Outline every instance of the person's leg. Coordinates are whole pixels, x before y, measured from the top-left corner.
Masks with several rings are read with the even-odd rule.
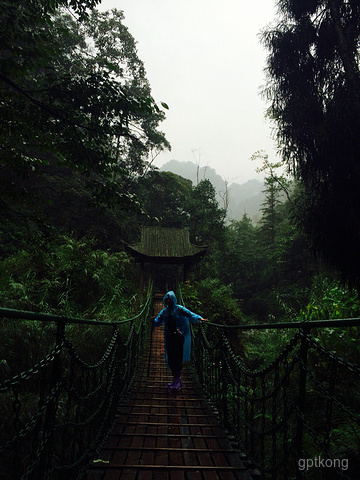
[[[181,375],[182,365],[183,349],[184,337],[180,332],[175,334],[169,334],[167,337],[167,347],[168,363],[174,377],[174,381],[166,386],[179,390],[180,390],[182,386]]]

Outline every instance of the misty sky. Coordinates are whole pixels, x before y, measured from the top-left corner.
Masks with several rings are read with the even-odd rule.
[[[160,126],[172,146],[172,150],[159,155],[153,164],[159,167],[170,160],[191,161],[214,168],[227,182],[243,183],[252,178],[261,178],[254,170],[261,164],[250,161],[250,156],[258,150],[263,150],[275,161],[275,144],[271,136],[271,124],[263,117],[267,105],[258,93],[265,80],[264,72],[266,53],[259,40],[259,31],[275,20],[275,0],[176,0],[103,0],[98,9],[107,10],[114,8],[124,11],[125,17],[124,23],[137,42],[139,58],[144,62],[153,97],[158,103],[166,102],[170,109],[166,114],[167,118]]]

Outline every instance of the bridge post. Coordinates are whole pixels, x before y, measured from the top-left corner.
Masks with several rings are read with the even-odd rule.
[[[143,297],[144,281],[144,270],[145,268],[144,263],[142,260],[140,267],[139,287],[139,295],[140,301],[141,301]]]
[[[49,390],[49,395],[53,395],[46,409],[43,432],[43,449],[39,461],[39,467],[38,474],[40,479],[46,478],[46,474],[51,463],[53,444],[53,433],[60,392],[56,391],[58,382],[61,377],[61,364],[60,351],[54,358],[52,367]],[[56,341],[56,346],[59,347],[63,341],[65,333],[65,318],[57,322]]]
[[[309,346],[307,336],[309,332],[309,328],[300,327],[301,341],[299,355],[299,385],[297,403],[296,407],[298,411],[297,416],[296,435],[294,444],[295,448],[295,461],[298,462],[298,460],[302,458],[303,448],[304,413],[305,409],[306,393],[307,367],[307,356]],[[299,469],[297,464],[295,465],[296,471],[296,480],[300,480],[304,478],[304,473]]]

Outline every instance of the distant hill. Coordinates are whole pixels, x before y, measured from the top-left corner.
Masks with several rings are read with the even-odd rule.
[[[264,187],[263,183],[255,179],[242,184],[233,182],[228,187],[229,200],[228,219],[240,220],[245,212],[256,224],[261,216],[260,210],[265,197],[263,193]],[[194,162],[180,162],[176,160],[171,160],[165,164],[159,169],[162,171],[168,171],[179,175],[192,181],[194,185],[202,180],[207,179],[211,182],[217,192],[217,196],[220,206],[223,206],[223,199],[226,188],[225,182],[221,176],[217,174],[213,168],[209,167],[198,167]]]

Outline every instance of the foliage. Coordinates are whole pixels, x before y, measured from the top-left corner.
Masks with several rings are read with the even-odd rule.
[[[2,181],[0,208],[1,253],[4,257],[1,279],[1,298],[4,305],[49,311],[58,310],[79,315],[105,315],[122,311],[118,304],[124,293],[123,267],[128,260],[120,253],[124,239],[135,234],[134,219],[128,212],[141,210],[129,185],[147,166],[145,158],[151,151],[170,147],[165,138],[156,128],[165,115],[152,98],[143,64],[137,55],[135,41],[123,23],[124,15],[115,10],[110,13],[87,12],[99,2],[95,0],[81,1],[52,1],[46,2],[4,2],[0,13],[1,29],[0,122],[4,123],[1,132],[0,170]],[[74,11],[64,13],[60,6],[72,7]]]
[[[170,172],[161,172],[157,170],[150,170],[145,175],[138,178],[134,186],[136,194],[142,204],[143,210],[146,215],[144,221],[149,222],[149,220],[157,222],[164,227],[175,227],[179,228],[186,225],[189,214],[185,207],[186,200],[191,194],[192,186],[191,181]]]
[[[239,303],[234,297],[231,286],[224,285],[219,279],[213,278],[209,278],[195,282],[192,284],[187,283],[182,286],[182,294],[187,308],[202,315],[203,318],[207,318],[210,322],[228,325],[236,325],[244,323],[244,316]],[[233,330],[229,336],[230,341],[234,351],[242,355],[244,350],[243,339],[243,335],[238,330]],[[208,338],[217,343],[219,333],[217,329],[209,325],[207,333]]]
[[[258,151],[250,158],[254,161],[261,159],[263,164],[255,170],[258,173],[266,173],[264,184],[265,190],[262,192],[265,194],[265,198],[261,208],[262,216],[260,220],[260,231],[264,244],[264,248],[273,249],[275,243],[275,239],[277,231],[277,227],[282,220],[281,211],[277,207],[280,205],[285,194],[289,202],[291,202],[290,193],[292,181],[284,175],[278,173],[278,169],[284,166],[282,162],[271,163],[266,153],[262,151]]]
[[[201,180],[193,189],[185,204],[186,211],[188,212],[188,218],[186,224],[190,231],[190,239],[193,243],[208,247],[207,253],[202,261],[194,267],[194,276],[200,279],[205,279],[211,277],[218,277],[221,263],[222,245],[226,239],[224,239],[226,210],[220,207],[216,197],[215,189],[209,180]]]
[[[298,318],[305,321],[335,319],[340,318],[360,318],[360,300],[357,290],[345,286],[335,275],[329,276],[320,275],[314,278],[312,289],[309,302],[305,307],[301,309]],[[353,363],[357,363],[360,352],[359,349],[359,342],[360,334],[357,327],[346,328],[334,327],[328,328],[319,328],[313,331],[317,338],[317,341],[326,349],[332,351],[336,351],[337,355]]]
[[[253,330],[244,332],[243,344],[244,344],[243,356],[244,360],[250,369],[260,369],[266,367],[274,361],[285,348],[293,336],[295,332],[288,329],[277,330],[269,329],[265,329],[263,330]]]
[[[72,65],[78,76],[80,68],[85,76],[89,71],[103,74],[108,81],[110,86],[106,93],[106,98],[99,98],[99,92],[93,92],[97,94],[96,113],[105,106],[107,113],[103,115],[101,127],[108,130],[114,125],[110,146],[113,163],[113,177],[120,178],[128,170],[131,178],[136,174],[143,172],[147,165],[143,160],[154,148],[156,156],[162,149],[170,147],[163,134],[157,130],[159,123],[165,118],[163,110],[155,104],[154,100],[151,96],[151,91],[143,63],[137,56],[136,43],[134,39],[123,22],[125,18],[123,12],[114,9],[110,12],[100,12],[93,10],[87,19],[83,21],[80,40],[74,42],[81,57],[81,65]],[[129,102],[121,112],[122,123],[121,128],[115,123],[119,114],[119,109],[116,87]],[[74,24],[70,16],[61,17],[66,26]],[[162,101],[161,106],[167,110],[167,105]],[[74,29],[79,33],[78,25],[74,25]],[[71,45],[71,53],[74,53],[74,45]],[[68,65],[65,65],[65,71],[68,71]]]
[[[263,322],[295,319],[299,309],[307,299],[308,291],[310,287],[312,274],[315,269],[305,235],[297,230],[292,219],[294,187],[288,178],[276,171],[282,164],[272,164],[264,153],[258,152],[252,156],[254,160],[260,159],[264,162],[259,170],[268,174],[265,180],[266,198],[263,210],[263,215],[258,225],[254,225],[249,217],[244,215],[241,221],[232,221],[226,227],[221,252],[219,274],[224,282],[232,285],[234,295],[240,300],[245,314]]]
[[[215,323],[221,323],[231,325],[239,324],[243,320],[243,315],[238,301],[233,297],[231,287],[225,285],[218,279],[206,279],[194,283],[194,285],[186,284],[183,287],[182,293],[187,306],[195,311],[201,310],[201,315],[206,318]]]
[[[93,249],[93,240],[84,238],[78,241],[67,237],[60,237],[56,244],[46,244],[42,242],[31,247],[27,250],[22,250],[6,259],[2,262],[0,281],[0,294],[1,304],[9,308],[14,308],[52,313],[59,313],[71,316],[95,316],[112,319],[114,315],[120,316],[125,314],[125,285],[129,285],[129,281],[126,277],[130,260],[125,253],[112,253]]]
[[[356,318],[360,316],[360,304],[358,292],[351,288],[344,286],[338,279],[320,275],[314,278],[309,304],[303,309],[300,310],[300,318],[307,321],[332,319],[341,318]]]
[[[216,193],[214,188],[209,180],[202,180],[193,188],[191,196],[187,199],[186,207],[187,211],[191,213],[188,220],[188,225],[190,229],[191,235],[193,241],[202,244],[208,244],[214,241],[218,241],[222,234],[226,211],[220,208],[216,198]]]
[[[134,40],[122,22],[123,16],[121,12],[84,14],[86,7],[93,7],[97,1],[37,2],[22,3],[6,2],[2,9],[0,38],[2,46],[0,86],[1,150],[0,164],[4,175],[9,184],[10,195],[16,189],[21,192],[26,192],[26,185],[23,181],[31,171],[41,174],[41,166],[52,164],[65,165],[73,171],[86,175],[87,183],[99,201],[117,198],[128,198],[127,184],[133,175],[143,171],[145,166],[144,157],[154,148],[168,148],[169,144],[157,129],[158,123],[164,118],[164,114],[151,97],[143,66],[137,55]],[[58,7],[69,3],[81,16],[77,19],[61,13]]]
[[[258,229],[253,224],[250,218],[245,213],[241,221],[232,221],[226,226],[225,233],[225,242],[223,246],[221,268],[221,275],[225,282],[232,285],[233,291],[236,295],[241,295],[242,298],[248,298],[256,288],[259,281],[260,272],[264,267],[265,258],[261,247],[258,241]]]
[[[19,250],[1,261],[0,278],[0,303],[2,307],[50,313],[72,317],[95,318],[99,320],[112,321],[131,317],[138,302],[134,302],[134,292],[137,288],[136,271],[127,255],[123,252],[114,253],[95,249],[94,240],[85,237],[80,240],[65,236],[60,236],[50,242],[40,238],[26,249]],[[26,370],[34,365],[50,351],[55,340],[55,326],[44,322],[22,321],[2,319],[0,323],[1,336],[2,340],[0,350],[0,377],[5,378]],[[67,325],[67,334],[81,358],[91,364],[95,363],[103,354],[112,332],[108,327],[96,327],[85,325]]]
[[[360,179],[359,167],[360,81],[358,50],[360,30],[360,11],[357,2],[347,2],[340,0],[305,2],[301,0],[279,0],[279,23],[263,33],[263,41],[269,52],[267,66],[268,82],[264,93],[271,102],[268,112],[269,117],[276,122],[278,146],[287,165],[303,182],[303,195],[298,197],[297,222],[308,235],[314,249],[333,266],[339,270],[346,281],[358,283],[360,270],[358,253],[360,204],[358,184]]]
[[[220,208],[216,195],[215,189],[209,180],[203,180],[193,187],[191,181],[170,172],[163,172],[153,169],[137,179],[133,186],[135,195],[137,195],[143,207],[144,213],[149,217],[141,219],[145,222],[155,221],[164,227],[186,227],[190,229],[191,242],[206,245],[218,242],[222,235],[226,213],[224,209]]]

